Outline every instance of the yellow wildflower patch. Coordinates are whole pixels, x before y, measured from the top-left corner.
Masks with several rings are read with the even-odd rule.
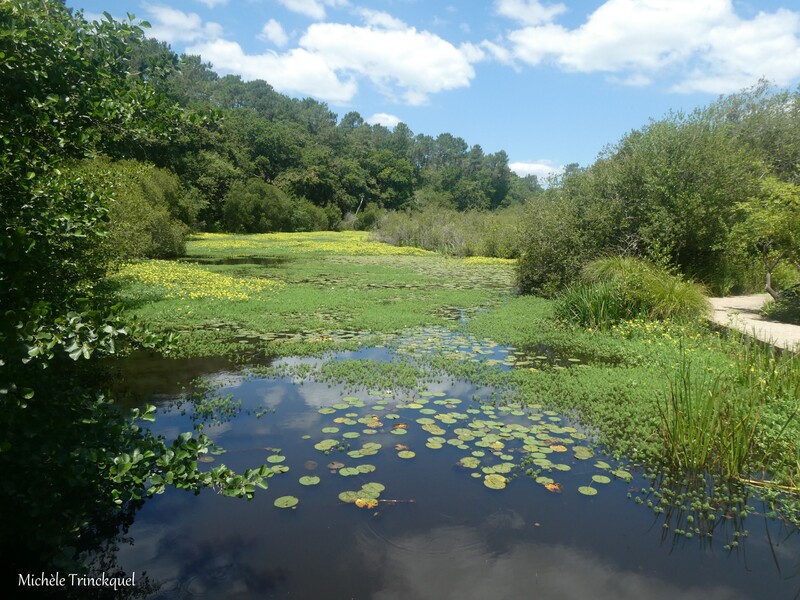
[[[475,256],[469,257],[463,259],[464,264],[471,265],[480,265],[503,266],[512,266],[516,264],[516,259],[511,259],[492,257]]]
[[[368,239],[369,233],[361,231],[341,232],[274,233],[264,234],[238,235],[206,233],[198,234],[188,243],[192,254],[214,254],[240,251],[247,254],[260,253],[268,254],[301,253],[315,253],[357,256],[409,255],[417,256],[434,254],[429,251],[413,247],[398,247]]]
[[[136,282],[164,290],[164,298],[191,299],[249,300],[252,294],[274,290],[283,287],[282,283],[266,279],[238,278],[211,272],[196,264],[157,260],[123,264],[115,277],[132,279]]]

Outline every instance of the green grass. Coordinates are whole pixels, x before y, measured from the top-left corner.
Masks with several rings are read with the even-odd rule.
[[[647,318],[651,319],[694,320],[708,312],[709,306],[702,287],[645,261],[630,257],[615,256],[592,261],[585,266],[581,274],[579,283],[569,287],[559,296],[556,306],[557,315],[563,319],[586,327],[606,329],[614,324],[627,319]]]

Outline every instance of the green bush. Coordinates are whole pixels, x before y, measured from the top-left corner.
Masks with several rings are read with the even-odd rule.
[[[183,189],[177,176],[169,171],[133,160],[128,160],[113,162],[103,157],[75,163],[70,169],[71,173],[80,178],[85,186],[95,192],[109,196],[107,234],[93,251],[107,261],[116,262],[137,258],[170,258],[182,255],[185,250],[185,237],[189,228],[174,215],[182,213],[189,217],[191,210],[184,206]]]
[[[778,299],[770,302],[762,308],[762,312],[766,318],[771,320],[800,325],[800,285],[797,285],[781,293]]]
[[[708,312],[709,306],[702,286],[685,280],[679,276],[645,261],[631,257],[618,257],[597,259],[587,264],[581,272],[579,283],[569,287],[561,294],[556,303],[556,314],[564,320],[584,326],[605,329],[620,321],[639,318],[656,319],[692,320],[702,316]]]
[[[279,188],[254,177],[247,182],[235,182],[225,196],[222,211],[222,221],[226,231],[242,233],[256,233],[328,230],[330,226],[329,211],[316,205],[304,198],[292,198]]]
[[[582,227],[578,208],[571,202],[543,197],[535,200],[527,205],[527,211],[524,220],[517,274],[517,289],[523,293],[529,293],[552,298],[576,279],[582,266],[594,255],[595,249],[590,234]]]

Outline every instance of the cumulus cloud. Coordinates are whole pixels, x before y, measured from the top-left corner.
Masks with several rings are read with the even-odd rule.
[[[480,46],[467,44],[457,47],[433,33],[421,31],[386,13],[368,9],[357,10],[364,24],[312,23],[298,41],[298,47],[282,52],[271,51],[261,54],[248,54],[239,43],[224,38],[221,26],[214,23],[204,23],[198,15],[163,6],[147,5],[154,24],[151,35],[169,43],[182,42],[188,45],[186,52],[200,55],[222,73],[239,74],[244,80],[265,79],[280,92],[311,96],[334,103],[347,103],[356,95],[359,81],[368,80],[382,93],[393,100],[412,105],[425,104],[431,95],[443,91],[469,86],[475,74],[472,64],[484,59],[488,53]],[[281,48],[288,44],[289,37],[279,21],[272,19],[264,25],[260,36]],[[341,0],[280,0],[296,9],[344,4]]]
[[[311,25],[300,40],[300,46],[324,58],[325,62],[337,72],[356,74],[369,79],[385,94],[394,98],[398,97],[407,104],[416,105],[424,104],[430,94],[445,90],[468,86],[475,73],[467,53],[432,33],[417,30],[404,24],[401,28],[395,19],[390,28],[374,25],[360,26],[330,23],[319,23]]]
[[[199,15],[195,13],[188,13],[166,6],[146,4],[144,6],[152,16],[151,20],[152,28],[147,31],[148,37],[154,37],[160,40],[171,44],[176,42],[191,43],[201,39],[214,38],[222,35],[222,28],[219,24],[212,22],[204,23]]]
[[[326,7],[348,6],[347,0],[278,0],[284,7],[294,12],[302,14],[315,20],[323,20],[326,16]]]
[[[401,122],[401,119],[397,116],[385,113],[376,113],[366,119],[366,122],[373,125],[381,125],[388,128],[392,128]]]
[[[498,0],[496,3],[496,11],[499,14],[518,21],[526,25],[538,25],[552,21],[554,17],[568,10],[565,5],[560,3],[553,5],[545,6],[540,2],[536,0]]]
[[[274,19],[270,19],[262,28],[261,38],[269,41],[279,47],[283,47],[288,44],[289,38],[282,25]]]
[[[784,9],[771,13],[760,12],[750,20],[738,16],[730,0],[608,0],[587,17],[584,23],[572,30],[553,21],[558,5],[543,8],[540,3],[517,0],[499,0],[496,6],[499,13],[519,21],[525,26],[508,33],[509,53],[514,60],[534,66],[547,62],[573,72],[606,72],[615,81],[628,85],[646,85],[658,77],[678,77],[674,90],[722,93],[734,91],[765,77],[780,85],[787,84],[800,75],[800,13]]]
[[[224,73],[232,73],[240,75],[244,80],[265,79],[276,89],[285,93],[300,95],[311,95],[329,102],[343,103],[352,99],[357,91],[357,84],[352,78],[340,79],[337,74],[326,61],[324,57],[301,48],[293,49],[283,54],[269,53],[253,55],[246,54],[238,43],[220,39],[216,39],[187,48],[188,53],[201,55],[203,60],[211,62],[215,69]]]
[[[544,160],[527,162],[523,161],[519,162],[513,162],[509,164],[509,168],[518,175],[522,177],[533,175],[540,179],[545,179],[551,176],[562,174],[564,167],[559,165],[555,165],[552,161]]]
[[[222,6],[227,4],[229,0],[197,0],[209,8],[214,8],[218,6]]]

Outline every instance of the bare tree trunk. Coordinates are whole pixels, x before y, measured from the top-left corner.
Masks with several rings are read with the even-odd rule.
[[[772,271],[774,268],[780,261],[782,257],[781,257],[774,261],[770,261],[767,257],[764,258],[765,274],[765,291],[767,291],[774,300],[779,300],[779,294],[773,289],[772,284]]]

